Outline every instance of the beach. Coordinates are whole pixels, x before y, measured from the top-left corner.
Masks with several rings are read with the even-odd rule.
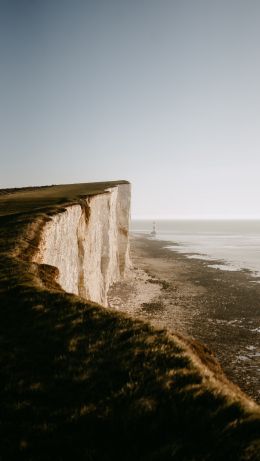
[[[215,354],[227,376],[258,403],[260,402],[260,288],[259,279],[253,277],[251,272],[246,270],[226,271],[208,266],[208,262],[202,259],[191,259],[181,253],[164,248],[172,243],[133,234],[131,238],[131,258],[133,266],[124,280],[113,285],[109,292],[108,298],[110,307],[121,310],[133,316],[147,320],[156,326],[180,333],[185,336],[198,340],[208,346]],[[213,262],[217,265],[221,262],[217,260]]]

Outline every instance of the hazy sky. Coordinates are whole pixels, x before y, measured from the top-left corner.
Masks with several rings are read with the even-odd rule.
[[[260,0],[0,0],[0,153],[1,157],[0,187],[6,187],[126,179],[133,183],[133,215],[137,217],[237,217],[260,217]]]

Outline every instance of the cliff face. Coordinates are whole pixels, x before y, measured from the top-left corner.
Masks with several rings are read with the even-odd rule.
[[[226,460],[247,461],[259,461],[260,409],[226,379],[211,353],[202,345],[173,333],[154,329],[152,325],[124,315],[119,311],[104,308],[60,290],[54,290],[53,277],[58,271],[45,267],[37,268],[32,259],[40,239],[40,247],[35,259],[58,267],[60,284],[67,290],[101,302],[106,301],[106,291],[109,284],[124,273],[129,261],[128,251],[129,187],[125,181],[118,182],[60,185],[0,192],[0,355],[1,371],[0,382],[1,394],[0,415],[0,460],[8,460],[65,461],[69,459],[84,460],[133,460],[214,461]]]
[[[129,230],[130,208],[130,184],[120,184],[114,187],[107,189],[105,193],[91,196],[81,200],[79,204],[66,207],[66,211],[53,216],[45,225],[43,231],[38,253],[34,257],[34,262],[47,264],[57,267],[59,271],[58,282],[65,291],[79,295],[87,299],[106,305],[107,301],[107,293],[110,285],[124,276],[126,269],[130,265],[128,236]]]

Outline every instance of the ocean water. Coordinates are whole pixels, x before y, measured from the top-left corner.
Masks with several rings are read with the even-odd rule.
[[[172,244],[165,244],[169,249],[186,254],[188,258],[196,258],[208,260],[209,265],[223,270],[236,270],[247,269],[251,271],[253,276],[260,277],[260,220],[156,220],[156,238],[163,241],[172,242]],[[131,231],[149,236],[152,230],[153,225],[153,221],[145,220],[133,220],[131,224]]]

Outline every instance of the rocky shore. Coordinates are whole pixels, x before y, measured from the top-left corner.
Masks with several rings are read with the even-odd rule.
[[[157,326],[166,327],[171,330],[196,339],[204,343],[214,352],[227,376],[259,404],[260,400],[260,286],[259,281],[248,271],[238,271],[230,272],[210,267],[205,260],[187,258],[184,254],[172,251],[166,248],[168,243],[140,236],[134,235],[131,240],[131,255],[133,267],[125,280],[114,285],[109,293],[109,305],[117,309],[122,309],[133,316],[145,319]],[[215,265],[220,261],[214,261]]]

